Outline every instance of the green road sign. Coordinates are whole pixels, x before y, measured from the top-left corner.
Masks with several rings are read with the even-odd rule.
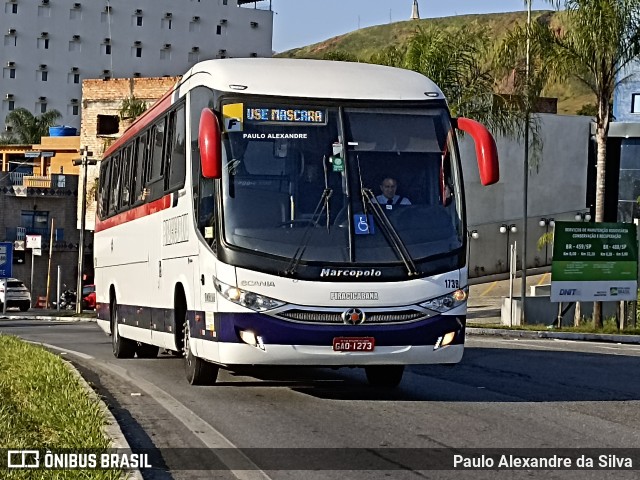
[[[555,222],[552,270],[551,301],[612,301],[633,300],[637,299],[638,245],[635,225],[627,223],[595,223],[573,222]]]

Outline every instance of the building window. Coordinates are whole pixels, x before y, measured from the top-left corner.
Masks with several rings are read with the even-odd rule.
[[[41,71],[41,79],[43,82],[47,82],[48,80],[48,72],[46,71]]]
[[[74,116],[78,116],[79,114],[79,106],[77,105],[72,105],[72,115]]]
[[[18,12],[18,7],[17,3],[8,3],[6,6],[6,13],[17,14]]]
[[[73,74],[73,83],[75,84],[79,84],[80,82],[80,75],[78,73],[74,73],[76,74]]]
[[[119,130],[119,117],[112,115],[97,115],[97,135],[108,135],[117,134]]]
[[[142,57],[142,47],[136,47],[135,50],[135,56],[139,58]]]
[[[223,0],[223,4],[224,6],[228,5],[228,0]]]
[[[13,100],[9,100],[8,103],[8,109],[9,111],[13,111],[15,108],[15,101]]]
[[[632,94],[632,102],[631,113],[640,113],[640,93],[634,93],[636,94]]]
[[[26,234],[35,234],[46,235],[49,228],[49,211],[27,210],[21,210],[21,226],[26,229]]]
[[[221,35],[222,31],[222,29],[221,25],[217,25],[216,28],[216,33],[217,35]]]
[[[16,77],[16,69],[14,68],[9,68],[9,78],[11,79],[15,79]]]
[[[46,113],[47,111],[47,104],[46,102],[42,102],[41,104],[40,102],[40,113]]]
[[[108,44],[104,45],[104,53],[107,55],[111,55],[111,44]]]
[[[136,26],[143,26],[143,17],[141,16],[137,16],[136,19]]]

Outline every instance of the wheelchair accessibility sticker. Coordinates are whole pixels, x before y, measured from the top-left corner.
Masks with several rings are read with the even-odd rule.
[[[356,235],[366,235],[375,233],[373,215],[358,214],[354,214],[354,229]]]

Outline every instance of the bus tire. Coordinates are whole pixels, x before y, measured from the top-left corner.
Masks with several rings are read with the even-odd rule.
[[[116,358],[134,358],[136,351],[136,343],[132,340],[121,337],[119,333],[118,324],[118,304],[114,296],[111,302],[111,321],[112,347],[113,353]]]
[[[188,319],[185,317],[184,328],[184,353],[185,371],[188,383],[192,385],[211,385],[215,383],[219,370],[218,366],[204,360],[193,355],[190,345],[190,335]]]
[[[159,347],[152,345],[140,342],[136,347],[136,351],[138,358],[156,358],[159,351]]]
[[[404,369],[404,365],[377,365],[375,366],[366,366],[365,371],[367,379],[370,385],[375,387],[394,388],[398,386],[402,379]]]

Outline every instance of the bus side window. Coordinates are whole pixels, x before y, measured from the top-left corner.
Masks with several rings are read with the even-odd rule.
[[[148,132],[146,132],[136,140],[137,145],[136,158],[136,166],[134,180],[134,188],[133,192],[134,198],[134,203],[144,202],[145,198],[145,193],[144,185],[146,181],[147,155],[148,150],[147,145]]]
[[[174,134],[176,111],[170,111],[166,119],[166,128],[164,142],[162,171],[164,174],[164,190],[169,191],[169,176],[172,160],[172,153]]]
[[[131,154],[132,146],[128,145],[122,150],[121,171],[121,182],[120,205],[120,210],[124,210],[128,209],[130,196],[131,172]]]
[[[111,172],[111,177],[109,193],[109,203],[108,214],[109,216],[114,215],[117,211],[119,200],[120,176],[120,158],[119,154],[115,154],[111,160],[112,165]]]
[[[186,162],[186,128],[185,109],[182,105],[175,113],[175,118],[172,130],[173,134],[172,139],[169,170],[169,190],[183,187],[185,182]]]
[[[166,118],[163,118],[152,127],[150,132],[149,147],[149,157],[148,180],[146,185],[149,191],[149,200],[152,201],[161,198],[164,193],[163,170],[165,137],[165,130]]]
[[[97,204],[98,210],[98,217],[101,219],[106,219],[108,211],[109,189],[109,185],[111,161],[109,160],[104,160],[100,166],[100,174]]]
[[[152,181],[156,180],[162,177],[163,171],[163,150],[165,131],[165,119],[163,119],[152,128],[151,134],[150,163],[149,180]]]

